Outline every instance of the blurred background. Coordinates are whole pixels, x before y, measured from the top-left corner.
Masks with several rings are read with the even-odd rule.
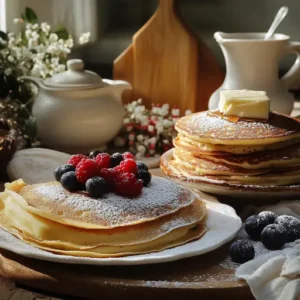
[[[97,72],[108,79],[112,76],[112,65],[115,58],[130,44],[133,35],[151,16],[157,7],[157,0],[41,0],[0,0],[0,26],[5,27],[9,31],[15,31],[19,28],[13,23],[13,19],[21,14],[27,6],[32,8],[37,14],[40,20],[55,25],[64,24],[76,38],[83,32],[91,31],[91,43],[77,48],[72,52],[72,56],[83,58],[88,68]],[[299,19],[300,5],[300,0],[178,0],[182,14],[186,22],[194,31],[210,48],[217,58],[220,64],[224,70],[224,60],[220,48],[213,38],[214,31],[235,32],[262,32],[266,31],[279,8],[284,5],[289,7],[289,14],[277,31],[291,36],[291,40],[300,41]],[[295,57],[290,55],[282,60],[279,73],[283,74],[291,65]]]

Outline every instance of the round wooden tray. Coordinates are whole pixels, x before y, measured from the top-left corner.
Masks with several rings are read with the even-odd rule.
[[[254,299],[248,286],[245,282],[234,277],[235,270],[228,257],[228,244],[208,254],[175,262],[144,266],[108,267],[69,265],[29,259],[4,250],[0,250],[0,274],[5,277],[29,288],[61,296],[72,296],[87,299],[100,299],[114,299],[118,297],[122,299],[160,299],[164,297],[175,299],[186,297],[190,299],[210,299],[221,299],[225,298],[232,299]]]

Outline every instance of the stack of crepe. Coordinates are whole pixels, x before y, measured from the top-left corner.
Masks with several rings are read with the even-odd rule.
[[[179,119],[176,125],[178,135],[174,141],[173,158],[165,165],[166,160],[162,160],[162,170],[168,175],[188,179],[192,177],[198,179],[203,182],[232,185],[275,186],[291,185],[300,183],[300,125],[298,120],[275,112],[271,112],[268,120],[225,116],[218,112],[211,112],[207,111],[194,114]]]
[[[57,182],[52,182],[40,184],[27,185],[21,180],[6,185],[5,191],[0,194],[0,223],[1,227],[27,243],[39,248],[53,252],[67,255],[91,257],[114,257],[158,251],[176,246],[198,238],[205,233],[205,220],[206,212],[205,205],[197,196],[186,189],[177,185],[166,179],[154,177],[149,187],[144,189],[139,197],[132,199],[119,196],[112,193],[100,199],[92,198],[83,193],[71,193],[67,191]]]

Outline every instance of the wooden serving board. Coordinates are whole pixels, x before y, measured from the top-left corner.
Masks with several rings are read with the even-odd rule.
[[[104,266],[72,265],[55,263],[27,258],[5,250],[0,250],[0,275],[5,277],[29,289],[41,291],[62,297],[69,296],[79,297],[83,299],[142,299],[175,299],[181,299],[185,297],[189,299],[232,299],[230,300],[241,299],[245,300],[254,299],[248,286],[245,281],[235,278],[234,274],[236,265],[232,264],[228,255],[229,243],[216,250],[200,256],[168,263],[164,263],[152,265],[132,266]],[[152,175],[162,176],[160,169],[151,169]],[[213,196],[206,195],[206,200],[217,201]]]
[[[215,58],[205,44],[198,39],[194,33],[189,30],[181,16],[177,1],[175,0],[159,0],[159,6],[152,18],[134,35],[132,43],[114,62],[114,78],[126,80],[131,83],[133,87],[133,91],[124,95],[125,102],[142,98],[148,106],[152,103],[158,103],[162,104],[167,103],[178,106],[183,113],[187,108],[195,111],[206,110],[209,98],[213,91],[221,85],[223,79],[223,75]]]
[[[72,296],[84,299],[153,299],[182,299],[210,299],[241,299],[245,300],[254,299],[249,288],[245,282],[234,277],[234,269],[226,268],[228,248],[228,244],[208,254],[175,262],[144,266],[108,267],[69,265],[36,260],[23,257],[7,251],[0,250],[0,275],[30,289],[38,290],[60,296]]]

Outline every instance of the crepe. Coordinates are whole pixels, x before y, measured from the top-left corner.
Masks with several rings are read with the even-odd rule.
[[[90,197],[84,193],[71,193],[67,191],[57,182],[52,182],[27,186],[24,182],[20,180],[6,185],[5,191],[0,194],[0,226],[25,242],[34,246],[51,252],[77,256],[98,257],[113,257],[159,251],[179,245],[200,237],[205,233],[206,208],[204,202],[199,199],[192,192],[165,179],[154,177],[150,186],[144,189],[142,194],[138,197],[133,199],[120,197],[112,193],[103,198],[95,199]]]

